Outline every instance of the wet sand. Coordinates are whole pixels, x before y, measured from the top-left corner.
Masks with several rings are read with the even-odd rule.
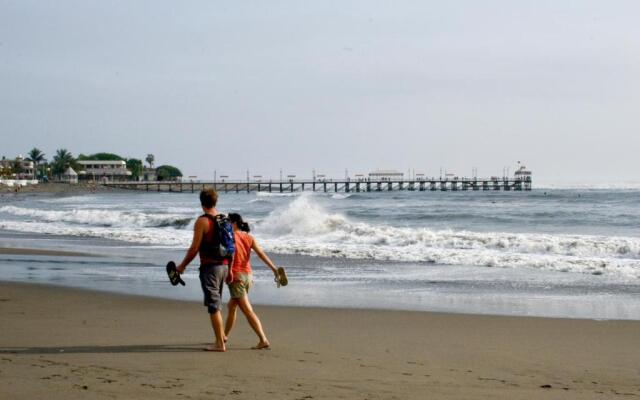
[[[0,255],[34,255],[39,256],[62,257],[66,256],[91,257],[99,257],[99,255],[81,252],[77,252],[57,250],[44,249],[22,248],[4,247],[0,247]]]
[[[204,307],[196,303],[102,293],[29,284],[0,283],[0,398],[15,399],[191,398],[278,399],[419,399],[430,398],[581,399],[640,398],[640,321],[604,321],[463,315],[413,312],[275,307],[256,306],[272,342],[272,351],[250,350],[256,340],[242,317],[230,338],[228,353],[210,353],[200,350],[212,337]]]

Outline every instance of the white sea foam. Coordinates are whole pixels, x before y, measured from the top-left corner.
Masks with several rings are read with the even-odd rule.
[[[281,192],[283,193],[277,192],[256,192],[256,196],[261,197],[293,197],[300,196],[304,193],[302,192]]]
[[[350,221],[342,215],[328,213],[308,196],[301,196],[284,208],[274,212],[258,225],[256,231],[264,237],[265,247],[273,252],[302,254],[315,256],[422,262],[500,267],[529,267],[597,274],[616,273],[640,278],[640,238],[576,235],[522,234],[492,232],[486,233],[463,231],[436,231],[424,228],[399,228],[388,226],[377,226],[366,223]]]
[[[184,226],[189,224],[192,218],[177,214],[152,214],[130,211],[124,211],[109,209],[83,209],[61,210],[50,210],[32,209],[13,206],[4,206],[0,208],[0,213],[5,213],[17,216],[30,218],[36,221],[61,222],[80,224],[103,226],[134,227]]]
[[[446,265],[463,265],[497,267],[528,268],[597,274],[615,274],[640,279],[640,238],[586,235],[527,233],[478,232],[388,226],[350,220],[342,215],[328,212],[318,204],[318,197],[311,194],[304,194],[292,199],[287,205],[275,210],[255,225],[255,233],[267,250],[278,253],[328,257],[436,263]],[[15,217],[0,221],[0,228],[17,231],[103,238],[157,246],[184,247],[189,245],[191,234],[190,229],[173,229],[186,221],[193,220],[183,214],[159,214],[113,210],[45,210],[24,208],[15,206],[0,207],[0,212]]]
[[[269,204],[271,203],[269,199],[260,197],[261,198],[256,198],[248,200],[247,203],[248,204],[261,203]]]
[[[64,236],[87,237],[98,238],[121,241],[131,243],[155,245],[162,247],[185,247],[189,245],[191,240],[192,232],[184,229],[182,230],[173,229],[148,227],[144,228],[129,228],[90,226],[79,225],[75,226],[57,222],[10,221],[0,221],[0,229],[29,233],[36,232],[42,234],[46,234]]]

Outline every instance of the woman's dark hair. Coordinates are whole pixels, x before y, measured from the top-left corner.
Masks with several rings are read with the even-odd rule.
[[[230,221],[238,226],[238,229],[245,232],[250,232],[250,228],[248,223],[243,221],[242,217],[240,214],[234,213],[230,213],[228,216]]]

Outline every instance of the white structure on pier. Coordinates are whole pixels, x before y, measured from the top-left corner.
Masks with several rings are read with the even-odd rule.
[[[519,167],[514,174],[515,180],[527,181],[531,181],[531,177],[532,173],[530,170],[527,170],[526,166],[520,164],[518,161]]]
[[[393,170],[377,170],[369,173],[368,176],[370,181],[390,181],[403,180],[404,174],[401,172]]]

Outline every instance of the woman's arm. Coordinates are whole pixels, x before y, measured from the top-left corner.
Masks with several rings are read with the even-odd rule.
[[[252,245],[252,248],[256,253],[261,260],[271,269],[273,273],[277,276],[277,269],[273,262],[270,259],[264,252],[258,244],[254,237]]]

